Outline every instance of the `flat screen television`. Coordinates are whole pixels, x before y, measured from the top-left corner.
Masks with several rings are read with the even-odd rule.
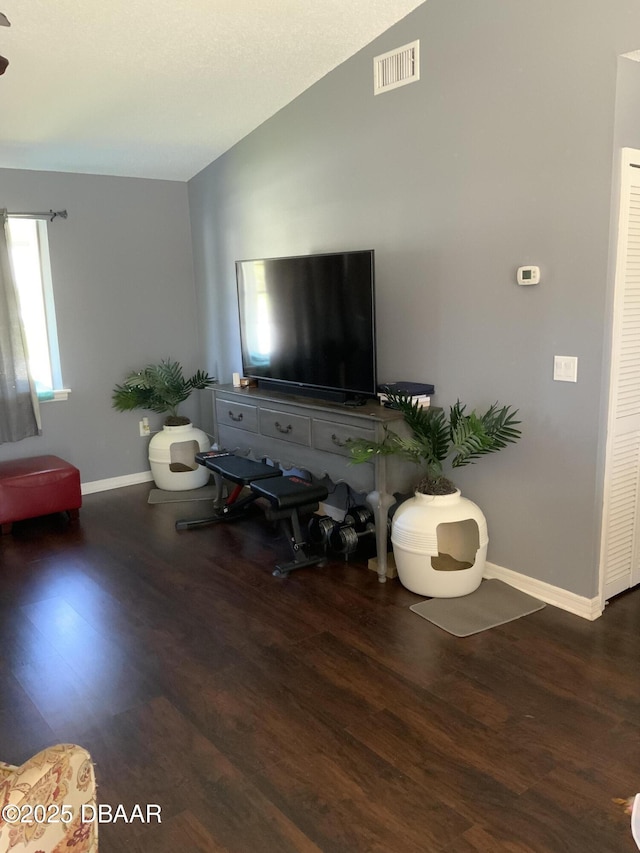
[[[243,260],[236,262],[243,374],[267,388],[316,396],[342,402],[351,402],[376,395],[376,371],[374,250],[365,250],[290,257]]]

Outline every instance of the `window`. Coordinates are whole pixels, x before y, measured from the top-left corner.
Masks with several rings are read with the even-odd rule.
[[[26,334],[29,365],[40,400],[66,399],[68,392],[63,387],[60,364],[53,293],[50,268],[46,220],[26,219],[9,217],[10,250],[18,293],[21,314]]]

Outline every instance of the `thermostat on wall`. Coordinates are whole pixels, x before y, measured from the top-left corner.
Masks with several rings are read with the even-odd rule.
[[[517,281],[518,285],[534,285],[539,283],[540,279],[540,268],[537,266],[523,266],[517,269]]]

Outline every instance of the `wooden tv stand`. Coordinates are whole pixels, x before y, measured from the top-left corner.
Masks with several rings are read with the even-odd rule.
[[[267,457],[285,469],[294,468],[307,471],[319,479],[329,478],[333,483],[346,483],[356,492],[365,493],[374,514],[378,563],[378,581],[386,582],[388,510],[395,502],[394,493],[410,493],[419,477],[416,466],[391,456],[382,456],[369,463],[351,464],[346,441],[350,438],[362,438],[380,441],[384,438],[384,427],[388,425],[396,432],[402,433],[407,430],[400,412],[382,407],[376,400],[369,401],[363,406],[354,408],[313,398],[296,396],[257,388],[237,388],[231,385],[221,385],[213,387],[214,403],[215,435],[220,447],[257,459]]]

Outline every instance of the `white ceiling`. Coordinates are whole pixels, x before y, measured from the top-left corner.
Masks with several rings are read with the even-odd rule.
[[[306,89],[419,5],[420,0],[165,0],[0,0],[0,7],[13,26],[0,29],[0,53],[11,62],[0,82],[0,167],[187,180]]]

